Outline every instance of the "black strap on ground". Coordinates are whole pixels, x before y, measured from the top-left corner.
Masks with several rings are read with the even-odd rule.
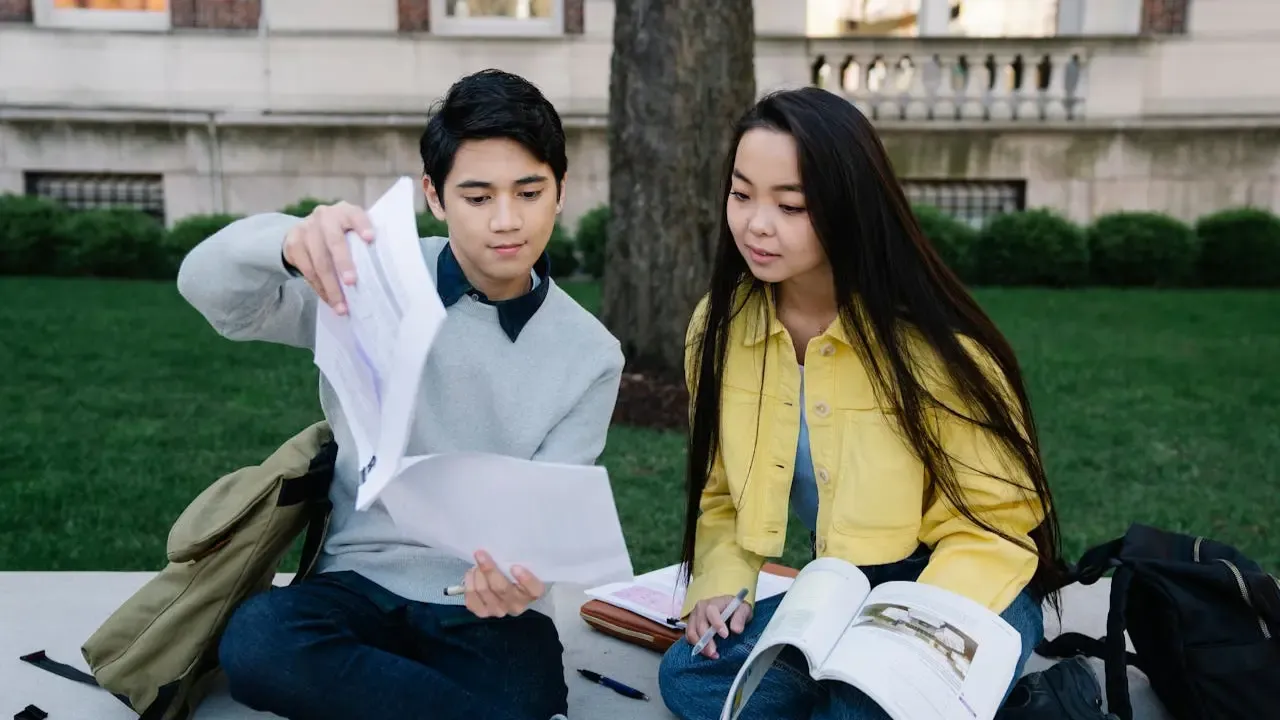
[[[21,660],[59,676],[71,680],[94,686],[98,686],[96,679],[91,675],[75,667],[49,659],[44,649],[21,657]]]
[[[15,720],[44,720],[48,717],[48,713],[44,711],[40,708],[34,705],[27,705],[25,708],[13,716]]]
[[[46,651],[41,650],[20,657],[20,660],[53,674],[67,679],[96,687],[101,687],[93,676],[73,666],[53,660],[47,656]],[[113,695],[127,706],[131,706],[127,698],[113,693]]]

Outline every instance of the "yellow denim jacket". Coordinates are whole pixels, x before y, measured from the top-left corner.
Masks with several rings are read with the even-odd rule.
[[[922,541],[934,551],[919,580],[971,598],[999,614],[1028,584],[1037,567],[1037,555],[981,528],[952,510],[940,493],[931,493],[923,465],[897,431],[891,414],[878,402],[868,370],[838,322],[807,344],[804,371],[808,429],[819,498],[816,532],[817,555],[838,557],[857,565],[892,563],[908,557]],[[719,450],[701,500],[694,569],[682,616],[699,600],[749,589],[751,602],[764,558],[781,556],[787,531],[789,500],[800,422],[800,370],[789,333],[778,319],[768,293],[757,293],[731,322],[723,379]],[[1043,519],[1043,510],[1018,464],[1002,461],[994,443],[975,427],[939,410],[931,414],[968,503],[975,513],[1015,538],[1023,539]],[[690,322],[685,373],[692,397],[706,302],[704,297]],[[962,408],[954,391],[925,381],[934,396],[952,408]],[[1019,488],[976,471],[979,467],[1018,483]],[[924,377],[944,377],[929,371]]]

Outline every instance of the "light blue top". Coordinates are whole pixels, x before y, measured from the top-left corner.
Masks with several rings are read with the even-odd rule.
[[[795,469],[790,492],[790,504],[793,511],[811,531],[816,531],[816,518],[818,506],[818,497],[815,472],[811,456],[805,409],[804,388],[804,367],[801,365],[800,413],[800,426],[796,452]]]

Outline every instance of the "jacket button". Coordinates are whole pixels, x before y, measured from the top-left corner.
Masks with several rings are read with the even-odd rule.
[[[816,549],[819,554],[824,553],[826,548],[826,543],[824,538],[819,538],[816,543]]]
[[[830,342],[822,346],[820,350],[820,354],[824,356],[830,356],[834,354],[835,350],[834,346]]]
[[[829,413],[830,409],[828,405],[824,402],[819,402],[814,405],[814,412],[818,415],[822,417],[826,417]]]
[[[820,468],[817,473],[818,480],[824,485],[828,483],[830,478],[829,473],[826,468]]]

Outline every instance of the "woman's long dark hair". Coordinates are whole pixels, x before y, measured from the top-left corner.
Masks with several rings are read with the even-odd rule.
[[[863,356],[882,402],[897,411],[901,431],[922,462],[934,492],[939,492],[968,520],[1014,543],[1027,544],[991,525],[966,505],[950,459],[926,421],[931,412],[944,412],[982,427],[1021,466],[1046,510],[1044,521],[1031,533],[1039,563],[1030,587],[1054,603],[1062,569],[1056,514],[1041,461],[1037,431],[1018,364],[1011,346],[927,241],[891,168],[889,158],[869,121],[849,102],[823,89],[806,88],[767,95],[739,120],[723,172],[726,199],[737,145],[748,129],[763,128],[787,133],[794,139],[809,218],[831,265],[839,317],[853,345]],[[687,501],[682,552],[686,572],[692,575],[700,500],[718,450],[721,386],[726,342],[732,317],[745,305],[739,289],[746,285],[749,293],[770,292],[766,285],[754,279],[736,246],[722,208],[704,328],[693,339],[698,357],[692,379],[694,404],[687,453]],[[904,325],[931,348],[964,408],[950,408],[925,389],[921,369],[925,359],[910,355]],[[963,346],[958,335],[967,336],[997,364],[1016,400],[1016,408],[1007,393]],[[1024,487],[1016,478],[998,478]]]

